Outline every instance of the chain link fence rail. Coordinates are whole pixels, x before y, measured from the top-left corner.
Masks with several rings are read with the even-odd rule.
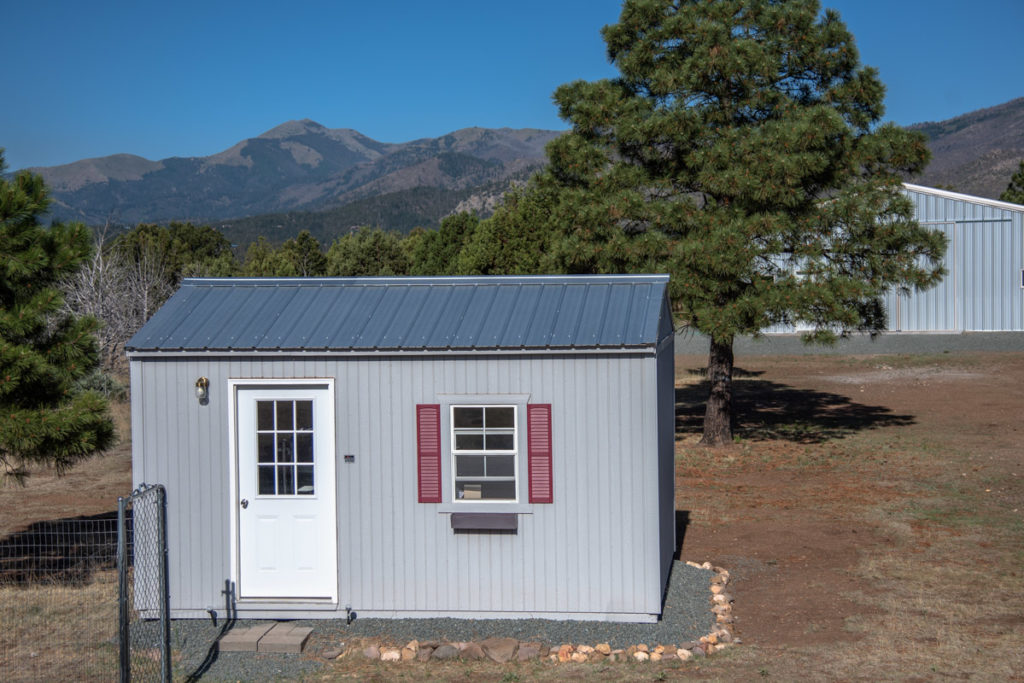
[[[122,683],[137,680],[170,682],[171,678],[169,599],[167,575],[166,512],[166,494],[163,485],[148,486],[143,483],[131,496],[118,499],[118,536],[117,540],[119,677]]]

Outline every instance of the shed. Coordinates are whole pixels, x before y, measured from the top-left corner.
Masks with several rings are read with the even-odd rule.
[[[239,618],[335,618],[351,610],[367,617],[537,618],[636,621],[657,620],[675,549],[674,490],[674,337],[664,275],[506,277],[189,279],[130,341],[133,481],[167,486],[171,612],[173,617],[202,617],[223,607],[225,586],[232,586]]]
[[[906,183],[903,190],[915,205],[915,217],[920,224],[943,232],[949,240],[944,263],[948,273],[942,282],[929,290],[902,295],[894,291],[886,299],[890,331],[918,332],[1024,331],[1024,206]]]

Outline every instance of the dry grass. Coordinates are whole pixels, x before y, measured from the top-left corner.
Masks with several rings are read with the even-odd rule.
[[[117,571],[95,573],[86,586],[70,586],[57,583],[25,586],[0,586],[0,674],[0,679],[7,681],[57,681],[61,680],[108,681],[116,678],[118,657],[117,634]]]

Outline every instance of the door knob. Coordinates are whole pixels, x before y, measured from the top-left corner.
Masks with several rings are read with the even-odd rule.
[[[241,508],[246,509],[247,508],[249,503],[247,499],[242,499],[240,502]]]

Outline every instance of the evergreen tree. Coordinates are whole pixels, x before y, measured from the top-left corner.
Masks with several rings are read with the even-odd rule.
[[[831,342],[851,330],[877,333],[887,327],[881,297],[892,287],[929,287],[941,279],[944,238],[919,226],[901,189],[901,173],[919,173],[928,157],[924,136],[880,123],[884,88],[873,68],[861,67],[853,39],[835,11],[820,12],[817,0],[625,0],[619,22],[602,29],[610,60],[619,71],[617,79],[564,84],[553,97],[572,131],[548,144],[549,167],[535,184],[558,199],[548,202],[551,219],[564,236],[552,244],[556,268],[570,272],[661,267],[670,272],[673,306],[684,323],[711,337],[708,373],[711,387],[702,442],[711,446],[731,441],[733,340],[779,323],[809,325],[808,341]]]
[[[1005,191],[1000,195],[1000,199],[1003,201],[1024,205],[1024,160],[1022,160],[1019,165],[1018,169],[1012,177]]]
[[[247,249],[241,271],[243,276],[258,277],[272,277],[284,275],[287,269],[279,250],[275,250],[263,236],[259,236],[257,241],[251,243]]]
[[[545,194],[532,185],[526,191],[514,190],[505,195],[502,203],[491,217],[481,222],[465,241],[454,264],[455,271],[462,274],[503,275],[562,272],[548,258],[552,241],[557,238],[557,227],[551,223],[550,203],[557,200],[556,196]]]
[[[50,201],[41,176],[22,171],[10,179],[3,178],[3,156],[0,150],[0,465],[0,478],[22,480],[31,464],[48,464],[62,471],[76,462],[112,445],[115,431],[104,400],[98,393],[80,390],[75,383],[90,374],[98,365],[98,347],[92,335],[98,324],[94,318],[73,316],[63,310],[63,300],[56,283],[70,274],[91,254],[91,235],[81,224],[55,225],[46,230],[39,222]]]
[[[326,271],[328,275],[348,277],[409,275],[410,265],[409,260],[398,233],[374,228],[363,227],[335,240],[328,251]]]
[[[454,275],[459,274],[457,262],[459,254],[466,242],[472,238],[480,223],[476,213],[462,212],[457,214],[443,218],[438,230],[426,230],[406,238],[413,245],[407,249],[409,257],[412,275]]]
[[[283,271],[279,274],[286,276],[313,277],[326,275],[327,261],[319,242],[308,230],[302,230],[297,237],[286,241],[282,246],[278,253],[283,264]]]

